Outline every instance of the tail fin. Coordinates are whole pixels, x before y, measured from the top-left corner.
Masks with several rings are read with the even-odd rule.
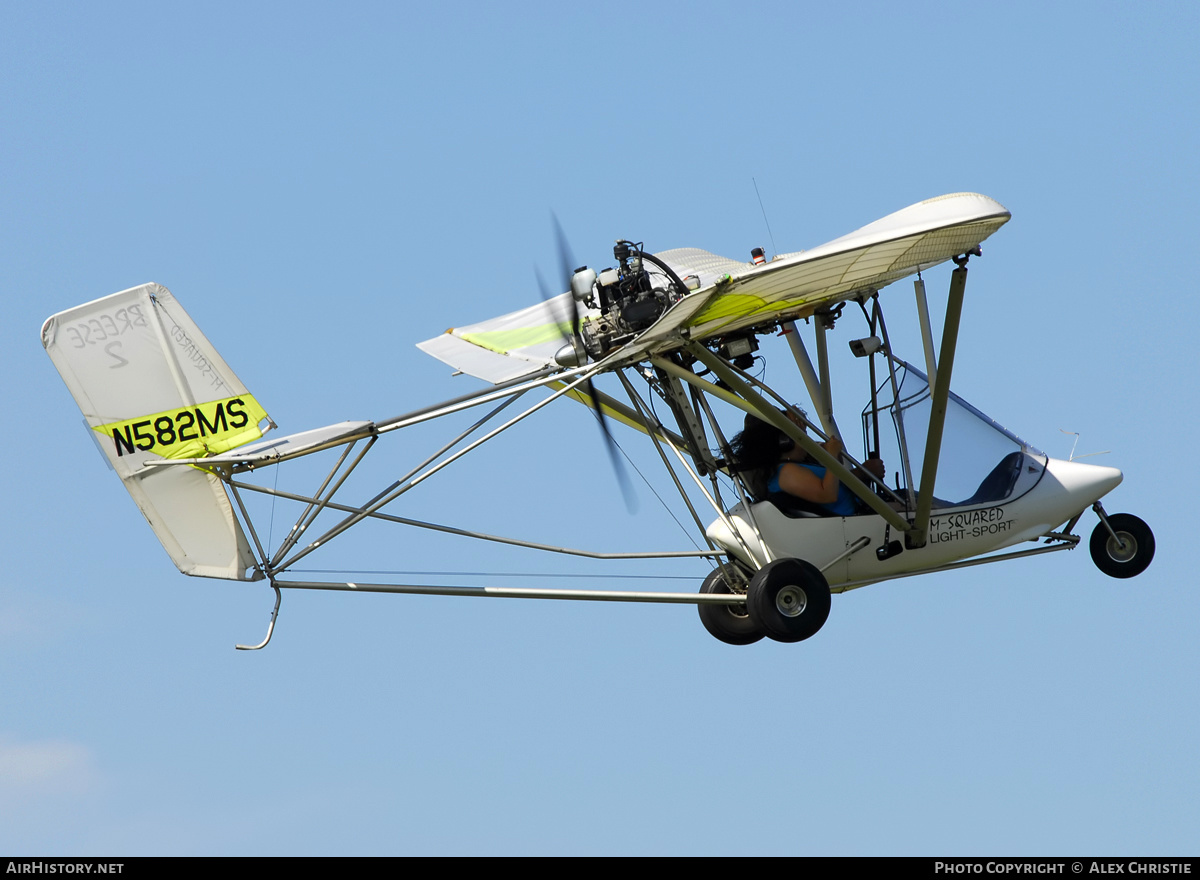
[[[223,452],[260,438],[274,424],[167,289],[151,282],[59,313],[47,319],[42,329],[42,342],[111,464],[178,568],[186,574],[242,580],[260,579],[251,550],[220,480],[203,470],[189,466],[153,467],[147,461],[201,457]]]

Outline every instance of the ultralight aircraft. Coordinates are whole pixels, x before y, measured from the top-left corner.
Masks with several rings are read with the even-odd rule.
[[[969,260],[1011,216],[1001,204],[980,194],[956,193],[920,202],[816,248],[767,258],[757,247],[747,262],[689,248],[650,253],[638,242],[618,240],[609,269],[576,268],[558,228],[563,291],[515,313],[457,328],[419,344],[422,351],[494,386],[382,421],[348,421],[278,438],[263,437],[275,424],[167,289],[148,283],[56,314],[42,328],[42,342],[83,413],[91,433],[181,573],[270,583],[276,594],[270,624],[259,649],[271,640],[284,588],[694,604],[707,631],[728,644],[806,640],[825,624],[833,594],[891,579],[1070,549],[1082,540],[1073,530],[1090,507],[1099,518],[1088,545],[1097,568],[1114,578],[1137,576],[1154,558],[1154,537],[1146,523],[1131,514],[1107,513],[1099,501],[1123,480],[1118,469],[1049,458],[950,391]],[[385,510],[396,498],[562,396],[593,408],[620,480],[625,480],[608,425],[620,422],[646,435],[708,549],[601,554],[403,517]],[[448,586],[288,579],[296,564],[356,524],[368,519],[555,553],[609,559],[704,557],[714,565],[696,593]],[[730,441],[748,414],[778,429],[781,449],[798,447],[852,492],[854,512],[836,516],[751,485]],[[338,500],[347,478],[386,434],[478,407],[483,416],[366,502]],[[829,362],[831,335],[858,316],[867,331],[848,345],[870,368],[869,401],[861,413],[864,458],[890,461],[894,479],[878,476],[849,454],[831,455],[822,441],[843,437],[834,408]],[[816,415],[811,437],[795,406],[751,372],[761,336],[784,334]],[[920,364],[902,360],[892,349],[880,296],[885,287],[914,274],[915,315],[923,343]],[[249,472],[327,450],[334,463],[314,491],[294,492],[248,482]],[[297,503],[301,513],[277,545],[266,546],[243,498],[252,491]],[[953,260],[941,340],[935,351],[923,273]],[[500,413],[529,391],[543,394],[535,404],[503,420]],[[616,377],[628,403],[595,388],[602,373]],[[800,330],[811,327],[815,363]]]

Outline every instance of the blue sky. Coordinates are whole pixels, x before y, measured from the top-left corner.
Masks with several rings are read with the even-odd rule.
[[[0,536],[0,852],[226,854],[473,853],[1194,854],[1198,813],[1196,583],[1186,552],[1196,480],[1188,456],[1197,425],[1190,364],[1199,309],[1191,290],[1197,186],[1197,10],[1190,4],[855,4],[838,6],[609,3],[582,10],[555,5],[210,4],[186,11],[159,4],[3,4],[0,32],[0,283],[3,287],[3,450],[11,464]],[[305,593],[286,594],[274,643],[255,655],[231,647],[262,636],[272,601],[268,588],[180,576],[84,433],[78,411],[36,338],[48,314],[152,279],[171,288],[285,432],[352,418],[383,418],[479,387],[414,349],[415,341],[535,301],[534,265],[555,266],[549,210],[558,212],[580,261],[604,266],[615,237],[736,256],[769,243],[751,178],[756,180],[780,251],[812,247],[925,197],[962,190],[986,192],[1014,213],[973,264],[954,383],[960,394],[1052,455],[1066,457],[1073,438],[1127,475],[1106,506],[1140,515],[1156,529],[1158,557],[1139,579],[1110,581],[1080,551],[875,586],[836,598],[828,625],[810,643],[729,648],[708,637],[691,608]],[[420,491],[399,511],[549,542],[611,550],[690,547],[645,489],[635,516],[618,499],[599,436],[581,407],[562,404]],[[608,567],[369,527],[334,550],[342,566],[525,573],[497,582],[695,590],[705,570],[694,563]],[[372,473],[388,482],[446,436],[433,429],[394,439]],[[905,282],[890,294],[889,326],[912,321]],[[782,357],[767,376],[800,396]],[[945,272],[929,278],[936,309],[944,302]],[[852,413],[866,390],[846,383]],[[649,585],[616,574],[658,574]]]

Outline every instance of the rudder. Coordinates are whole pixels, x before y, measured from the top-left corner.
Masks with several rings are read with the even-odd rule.
[[[260,579],[253,554],[220,480],[199,468],[184,466],[153,466],[146,462],[205,457],[257,441],[274,423],[167,289],[151,282],[53,315],[43,324],[41,340],[108,459],[179,570],[185,574],[243,580]]]

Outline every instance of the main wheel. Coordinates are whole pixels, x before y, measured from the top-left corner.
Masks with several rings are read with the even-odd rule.
[[[827,581],[820,571],[808,562],[796,559],[781,559],[769,564],[755,574],[749,585],[747,607],[751,620],[769,637],[780,642],[797,642],[811,637],[823,626],[830,612],[831,598]]]
[[[719,640],[731,645],[747,645],[758,641],[763,637],[763,633],[751,620],[744,605],[719,605],[701,604],[697,606],[702,624],[709,633]],[[726,583],[722,570],[718,568],[713,570],[705,579],[700,589],[701,594],[729,594],[733,592]]]
[[[1116,578],[1129,578],[1142,573],[1152,561],[1155,550],[1154,536],[1148,525],[1139,518],[1130,514],[1119,513],[1108,516],[1108,521],[1119,540],[1115,539],[1103,522],[1098,523],[1090,538],[1090,550],[1093,561],[1103,573]]]

